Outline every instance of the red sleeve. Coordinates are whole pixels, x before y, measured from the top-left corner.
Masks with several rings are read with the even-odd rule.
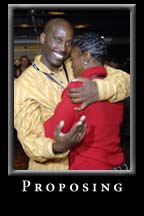
[[[44,124],[44,125],[45,136],[48,137],[53,138],[54,131],[59,122],[63,120],[65,124],[62,130],[64,133],[68,132],[75,122],[77,121],[79,114],[78,112],[74,110],[74,107],[76,107],[76,105],[71,102],[69,96],[68,97],[69,89],[72,87],[76,87],[80,86],[78,82],[77,84],[76,82],[74,83],[70,83],[67,88],[63,91],[62,96],[62,101],[57,105],[53,116],[47,120]],[[77,105],[78,106],[80,106],[80,104]]]

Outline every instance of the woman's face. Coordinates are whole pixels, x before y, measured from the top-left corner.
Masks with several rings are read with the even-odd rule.
[[[83,64],[83,60],[80,50],[78,46],[74,46],[71,51],[72,68],[74,73],[74,76],[77,77],[81,76],[82,71],[83,73],[84,68]]]

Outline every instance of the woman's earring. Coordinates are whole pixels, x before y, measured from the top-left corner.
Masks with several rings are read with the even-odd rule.
[[[83,61],[83,62],[86,66],[88,63],[87,61]]]

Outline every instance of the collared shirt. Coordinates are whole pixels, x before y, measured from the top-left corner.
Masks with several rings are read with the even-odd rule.
[[[52,148],[53,140],[45,137],[44,132],[43,123],[49,118],[53,115],[55,108],[57,104],[61,99],[61,94],[63,89],[56,83],[49,79],[43,72],[51,74],[51,72],[40,60],[42,56],[37,56],[34,61],[41,71],[37,71],[32,65],[27,69],[22,74],[19,78],[14,81],[14,126],[17,130],[18,138],[20,141],[26,154],[30,158],[29,167],[30,170],[68,170],[68,152],[61,154],[54,154]],[[99,99],[109,99],[114,102],[120,100],[129,95],[130,84],[130,80],[129,75],[119,70],[114,69],[109,67],[106,67],[108,75],[106,79],[106,84],[104,82],[100,83],[100,80],[97,80],[99,95]],[[64,71],[62,67],[60,67],[59,71],[53,75],[58,81],[62,81],[65,86],[67,86],[67,80]],[[71,65],[67,59],[66,63],[66,67],[68,72],[69,80],[70,82],[73,78],[73,75]],[[108,89],[108,83],[114,87]],[[117,93],[113,93],[117,91]]]
[[[86,115],[86,133],[81,143],[75,148],[70,151],[69,158],[69,170],[109,170],[120,165],[124,163],[124,155],[120,146],[120,126],[122,121],[123,113],[123,102],[112,103],[107,101],[98,102],[90,105],[83,110],[79,112],[74,110],[75,104],[72,103],[68,95],[70,88],[74,87],[78,87],[82,86],[82,82],[70,82],[66,89],[62,92],[62,100],[56,107],[54,115],[50,118],[44,123],[45,133],[47,137],[53,138],[53,134],[56,126],[62,119],[65,123],[61,131],[66,134],[72,126],[79,120],[82,115]],[[99,79],[106,75],[106,71],[104,67],[100,66],[97,66],[86,69],[81,76],[89,79],[93,79],[93,77],[97,77]],[[82,104],[77,104],[78,107]],[[62,115],[63,112],[66,115]]]
[[[19,78],[14,81],[14,125],[17,130],[18,137],[23,147],[25,152],[30,159],[29,165],[29,169],[36,170],[57,170],[61,170],[67,169],[67,153],[63,154],[54,154],[52,150],[52,146],[53,140],[49,139],[44,136],[43,126],[43,122],[52,115],[57,104],[61,99],[61,94],[63,89],[59,85],[48,78],[43,72],[47,73],[52,75],[50,70],[48,70],[46,66],[42,64],[40,60],[41,56],[37,56],[34,62],[38,67],[41,71],[38,71],[31,65]],[[64,86],[67,86],[68,82],[65,75],[62,67],[60,67],[58,72],[52,74],[55,80],[62,81]],[[71,66],[67,62],[68,75],[70,81],[74,78],[72,73]]]

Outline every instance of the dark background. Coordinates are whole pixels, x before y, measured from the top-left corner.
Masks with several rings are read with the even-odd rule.
[[[116,57],[121,58],[130,57],[130,14],[131,8],[127,6],[127,7],[98,7],[93,7],[87,6],[89,7],[75,7],[77,8],[69,7],[65,8],[61,7],[48,8],[26,8],[28,9],[22,8],[20,9],[14,8],[13,12],[14,14],[13,24],[14,34],[14,43],[20,43],[18,44],[28,43],[38,41],[39,35],[42,31],[44,26],[49,19],[57,17],[64,18],[71,22],[74,28],[76,36],[83,34],[83,32],[88,31],[94,31],[105,37],[110,45],[110,54]],[[62,12],[65,14],[54,15],[48,14],[51,12]],[[76,25],[86,25],[86,28],[77,28]]]

